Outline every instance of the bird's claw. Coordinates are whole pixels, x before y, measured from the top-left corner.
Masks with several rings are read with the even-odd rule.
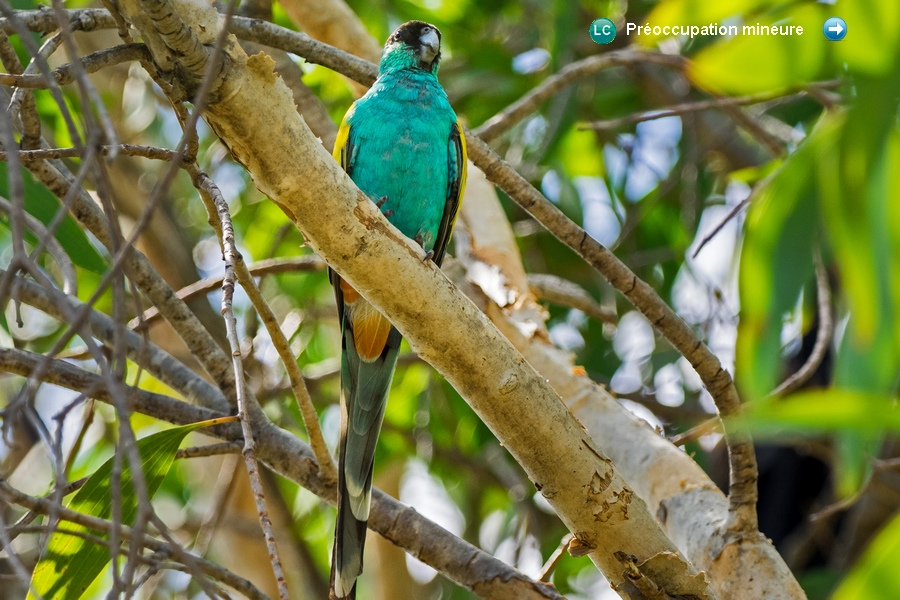
[[[413,240],[422,248],[424,244],[423,235],[420,233],[414,236]],[[434,250],[426,250],[422,262],[426,262],[431,259],[435,254]]]
[[[380,208],[387,202],[388,198],[387,196],[382,196],[379,200],[375,202],[376,206],[376,207]]]

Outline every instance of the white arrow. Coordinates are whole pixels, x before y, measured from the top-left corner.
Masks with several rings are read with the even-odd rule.
[[[833,32],[837,35],[841,35],[839,34],[844,30],[840,23],[835,24],[835,25],[828,27],[828,31]]]

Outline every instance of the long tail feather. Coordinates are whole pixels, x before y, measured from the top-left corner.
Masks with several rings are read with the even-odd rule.
[[[341,427],[339,454],[338,512],[332,566],[331,599],[338,600],[355,598],[357,577],[362,573],[366,529],[370,506],[374,455],[401,340],[399,332],[394,328],[344,282],[334,279],[343,328]]]

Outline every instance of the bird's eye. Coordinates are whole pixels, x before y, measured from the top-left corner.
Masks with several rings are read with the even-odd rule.
[[[424,27],[421,31],[421,33],[423,36],[427,34],[432,31],[432,28],[430,27]]]

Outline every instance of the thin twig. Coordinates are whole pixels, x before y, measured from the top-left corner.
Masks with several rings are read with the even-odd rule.
[[[766,93],[735,97],[720,97],[707,100],[682,103],[665,108],[643,112],[636,113],[620,118],[588,122],[577,126],[581,130],[590,130],[607,131],[648,121],[674,116],[681,116],[687,114],[711,109],[749,105],[767,102],[774,100],[785,101],[791,101],[804,98],[809,95],[804,91],[787,95]]]
[[[177,451],[175,457],[177,459],[185,459],[205,457],[235,454],[239,454],[242,449],[242,445],[235,442],[224,442],[222,443],[212,444],[201,446],[184,448]]]
[[[48,232],[43,223],[28,213],[24,213],[20,217],[27,228],[37,237],[43,241],[48,253],[52,256],[58,267],[63,282],[62,291],[67,295],[77,296],[77,280],[74,265],[58,240]],[[12,219],[15,213],[13,205],[5,199],[0,196],[0,210],[6,214]]]
[[[266,506],[263,488],[255,453],[255,445],[247,402],[246,383],[243,371],[240,344],[238,337],[236,320],[233,309],[233,298],[236,276],[236,265],[241,259],[236,247],[234,230],[228,206],[217,187],[210,185],[210,179],[205,177],[203,186],[209,194],[216,208],[221,228],[221,241],[225,262],[225,273],[222,286],[222,312],[226,325],[227,338],[231,349],[235,378],[238,412],[244,437],[243,455],[260,522],[281,600],[289,600],[289,593],[277,549],[273,528]]]
[[[805,384],[822,363],[831,345],[834,333],[834,322],[831,304],[831,292],[829,282],[828,273],[823,263],[820,252],[816,251],[814,260],[817,296],[817,309],[818,327],[815,343],[805,363],[792,375],[786,379],[770,394],[776,397],[783,397],[795,391]]]
[[[125,337],[127,355],[162,382],[176,390],[186,398],[195,402],[203,401],[208,407],[225,412],[229,410],[228,402],[221,391],[153,343],[147,342],[139,335],[129,332]],[[85,305],[76,299],[56,296],[49,290],[30,281],[22,281],[19,290],[21,301],[38,309],[58,320],[64,322],[74,313],[84,310]],[[115,324],[110,317],[95,310],[89,310],[87,314],[87,322],[90,328],[88,339],[92,342],[95,337],[107,344],[111,344],[113,339]],[[4,271],[0,269],[0,276],[5,275]]]
[[[234,272],[264,324],[287,372],[293,393],[297,403],[314,452],[318,461],[321,477],[327,482],[337,482],[337,471],[327,447],[319,424],[318,417],[299,367],[277,318],[263,296],[241,255],[235,251]],[[221,218],[223,207],[227,211],[227,205],[217,185],[203,172],[193,167],[191,173],[193,182],[211,215],[218,212]],[[217,234],[223,241],[226,237],[225,220],[220,218],[221,226],[216,228]],[[229,272],[226,268],[223,290]]]
[[[815,264],[817,295],[818,328],[814,346],[804,364],[794,373],[786,379],[768,395],[769,399],[783,397],[799,389],[815,372],[820,366],[830,347],[834,333],[834,323],[828,274],[818,250],[815,257]],[[695,440],[718,429],[718,419],[713,418],[702,422],[686,431],[671,438],[673,444],[680,446]]]
[[[102,29],[116,28],[115,20],[106,9],[90,8],[72,10],[68,11],[69,15],[70,26],[73,31],[92,31]],[[16,11],[17,20],[29,30],[37,33],[48,34],[59,30],[59,24],[54,13],[45,9]],[[7,16],[0,20],[0,26],[7,34],[18,33],[15,25]]]
[[[56,68],[50,72],[52,78],[56,85],[65,85],[76,81],[76,63],[84,73],[94,73],[102,69],[124,62],[146,60],[150,58],[149,51],[144,44],[132,43],[117,46],[97,51]],[[40,89],[48,89],[51,85],[44,74],[19,74],[1,73],[0,78],[0,85],[14,86],[19,88]]]
[[[615,311],[602,306],[587,293],[583,288],[572,282],[551,274],[528,274],[528,282],[532,290],[539,299],[543,299],[551,303],[580,310],[589,317],[610,325],[615,325],[619,322]]]
[[[290,346],[289,342],[281,328],[277,318],[263,296],[242,259],[239,257],[236,267],[239,280],[264,324],[287,372],[292,391],[298,406],[314,452],[319,463],[320,474],[326,482],[337,482],[337,471],[324,439],[316,411],[299,367]]]
[[[558,565],[565,555],[575,537],[572,533],[564,536],[556,550],[551,555],[542,567],[539,581],[545,582],[549,582],[552,575]]]
[[[603,70],[616,66],[651,63],[664,65],[680,71],[684,70],[688,63],[684,57],[645,51],[636,51],[631,48],[592,56],[567,65],[532,89],[521,98],[471,132],[486,142],[492,141],[536,110],[539,105],[579,79],[593,75]]]
[[[22,123],[23,134],[21,142],[22,149],[30,149],[35,147],[40,143],[41,133],[41,121],[37,109],[36,100],[34,94],[27,94],[23,96],[20,108],[12,107],[9,112],[14,121],[17,113]],[[0,36],[0,58],[8,73],[15,75],[24,73],[24,69],[6,33],[2,32]]]
[[[212,492],[210,507],[206,516],[200,526],[196,536],[193,551],[202,557],[206,554],[217,526],[222,516],[225,512],[225,504],[228,498],[228,494],[235,480],[234,476],[241,460],[235,455],[228,455],[221,463],[218,476]],[[227,443],[236,448],[236,452],[240,454],[243,445],[235,443]]]
[[[750,204],[751,199],[748,197],[742,201],[737,205],[723,218],[721,222],[714,227],[712,231],[701,240],[690,258],[696,258],[700,252],[706,245],[710,241],[723,230],[725,226],[745,208]]]
[[[274,47],[302,57],[308,62],[321,65],[344,75],[367,86],[374,81],[377,70],[370,62],[316,40],[302,33],[294,32],[259,19],[234,17],[231,31],[239,38]]]
[[[880,472],[888,470],[894,470],[900,468],[900,458],[894,458],[890,459],[877,459],[873,461],[873,466],[872,471],[864,483],[855,493],[848,497],[826,507],[809,516],[809,522],[815,522],[824,519],[834,514],[848,509],[858,502],[871,488]]]
[[[323,271],[326,265],[322,259],[314,255],[296,257],[267,259],[259,261],[248,267],[250,274],[254,277],[260,277],[271,274],[294,272],[300,272]],[[180,289],[176,293],[177,297],[187,302],[221,288],[224,275],[216,275],[193,283]],[[159,310],[152,306],[140,316],[129,322],[128,327],[134,330],[145,328],[153,323],[160,315]]]
[[[171,162],[177,158],[176,151],[146,145],[126,144],[103,145],[96,148],[98,153],[105,156],[116,154],[140,157]],[[73,147],[66,148],[45,148],[33,150],[24,150],[17,152],[22,161],[26,161],[46,159],[75,158],[83,158],[84,151]],[[0,151],[0,161],[5,161],[9,158],[6,152]]]
[[[695,441],[701,437],[721,430],[721,419],[716,417],[705,420],[684,432],[670,438],[671,443],[677,446],[682,446],[688,443]]]

